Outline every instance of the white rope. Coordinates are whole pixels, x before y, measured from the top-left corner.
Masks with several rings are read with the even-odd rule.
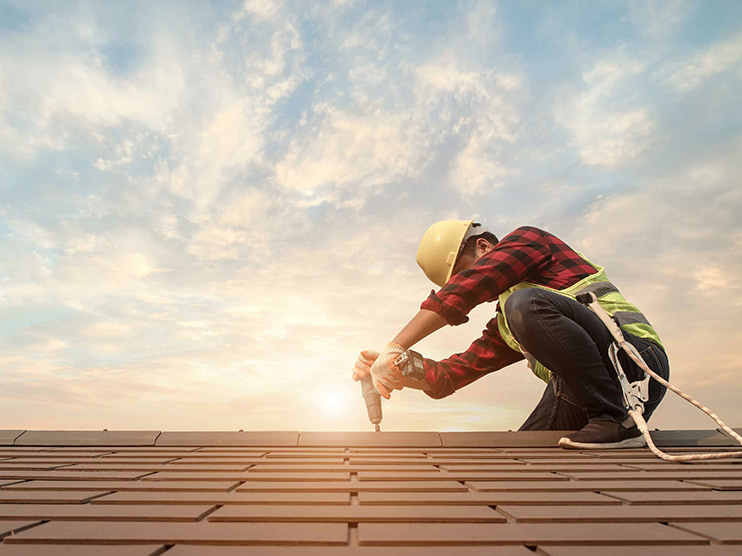
[[[742,445],[742,437],[729,427],[714,413],[710,409],[686,394],[650,369],[634,346],[626,341],[620,328],[610,316],[600,305],[594,293],[590,292],[591,301],[587,304],[605,324],[618,344],[637,365],[649,376],[705,413],[715,421],[725,433]],[[628,409],[628,413],[633,419],[635,424],[642,434],[650,450],[661,459],[672,462],[691,462],[742,457],[742,451],[695,454],[689,454],[674,456],[665,453],[657,448],[652,439],[646,421],[643,417],[643,403],[638,403]]]

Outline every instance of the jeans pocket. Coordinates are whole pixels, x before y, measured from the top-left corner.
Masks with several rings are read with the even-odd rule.
[[[580,405],[577,401],[575,396],[572,392],[567,385],[564,380],[554,373],[552,373],[552,377],[555,396],[560,399],[565,401],[576,407],[580,407]]]

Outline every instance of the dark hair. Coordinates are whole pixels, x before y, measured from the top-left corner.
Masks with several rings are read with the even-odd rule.
[[[482,238],[486,240],[493,245],[497,244],[499,240],[494,234],[488,231],[482,233],[468,238],[464,247],[461,252],[461,255],[466,254],[470,255],[474,255],[476,247],[475,247],[477,239]],[[472,227],[476,228],[482,224],[477,223],[473,223]]]

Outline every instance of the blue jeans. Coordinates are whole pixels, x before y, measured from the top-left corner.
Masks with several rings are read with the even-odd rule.
[[[593,420],[608,420],[621,423],[628,417],[615,371],[608,356],[608,349],[614,340],[607,328],[592,311],[580,303],[560,294],[537,288],[527,288],[513,293],[506,302],[504,309],[511,331],[522,347],[546,367],[552,370],[552,378],[541,400],[520,430],[576,430]],[[669,378],[669,363],[664,350],[654,343],[624,332],[625,339],[635,346],[650,368],[665,379]],[[647,421],[664,396],[666,388],[650,378],[649,399],[644,405],[644,416]],[[640,380],[644,372],[621,350],[619,359],[629,381]]]

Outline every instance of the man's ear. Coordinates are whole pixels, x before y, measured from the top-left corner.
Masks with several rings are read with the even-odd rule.
[[[476,243],[477,251],[480,256],[490,251],[493,247],[491,243],[487,240],[483,238],[477,238]]]

